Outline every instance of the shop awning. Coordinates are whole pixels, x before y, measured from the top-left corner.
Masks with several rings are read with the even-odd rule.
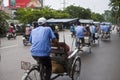
[[[88,23],[93,23],[93,20],[89,19],[79,19],[79,22],[81,23],[90,24]]]
[[[47,22],[50,23],[63,23],[74,22],[78,20],[78,18],[75,18],[71,19],[48,19]]]

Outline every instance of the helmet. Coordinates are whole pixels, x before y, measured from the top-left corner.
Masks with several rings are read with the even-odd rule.
[[[11,26],[14,26],[14,23],[10,23]]]
[[[42,17],[38,19],[38,24],[41,25],[45,24],[47,21],[44,17]]]

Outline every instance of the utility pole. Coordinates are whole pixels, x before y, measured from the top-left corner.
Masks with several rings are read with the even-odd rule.
[[[0,10],[4,10],[4,7],[3,0],[0,0]]]
[[[64,0],[63,1],[63,11],[65,9],[66,5],[66,1]]]
[[[41,8],[43,8],[44,7],[43,2],[43,0],[39,0],[40,4],[41,4]]]

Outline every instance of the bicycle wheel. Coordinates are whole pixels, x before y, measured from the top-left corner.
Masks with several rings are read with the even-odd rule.
[[[98,45],[98,47],[100,43],[99,42],[99,37],[97,40]]]
[[[24,46],[27,46],[27,43],[25,39],[23,41]]]
[[[89,52],[91,55],[91,46],[89,46]]]
[[[41,80],[39,70],[36,68],[32,68],[34,69],[31,69],[26,73],[25,74],[22,78],[22,80]]]
[[[77,56],[74,60],[73,64],[72,65],[72,75],[71,73],[72,80],[79,80],[81,69],[81,61],[80,57]]]

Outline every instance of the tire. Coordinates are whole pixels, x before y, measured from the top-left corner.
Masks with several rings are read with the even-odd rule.
[[[104,36],[102,34],[101,39],[102,41]]]
[[[25,74],[22,78],[22,80],[41,80],[39,70],[36,68],[34,68],[30,70],[26,73]]]
[[[100,43],[99,41],[99,37],[98,39],[98,47]]]
[[[89,46],[89,52],[91,55],[91,46]]]
[[[24,47],[25,46],[27,46],[27,44],[26,40],[23,40]]]
[[[16,35],[14,35],[13,38],[16,39]]]
[[[111,34],[109,34],[109,38],[111,41]]]
[[[8,35],[7,39],[10,40],[10,37]]]
[[[79,80],[81,69],[81,61],[80,57],[76,57],[73,62],[71,75],[72,80]]]

